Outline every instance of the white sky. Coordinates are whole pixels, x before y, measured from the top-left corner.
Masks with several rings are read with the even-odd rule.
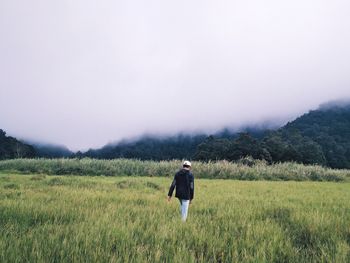
[[[99,147],[109,142],[140,135],[146,132],[164,134],[185,131],[214,130],[226,126],[235,126],[269,120],[292,118],[327,101],[350,96],[350,2],[346,0],[305,0],[283,1],[279,0],[181,1],[150,0],[146,1],[34,0],[30,1],[0,0],[0,127],[10,135],[66,145],[73,150]]]

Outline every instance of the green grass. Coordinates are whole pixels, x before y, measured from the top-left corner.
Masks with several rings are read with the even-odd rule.
[[[6,160],[0,161],[0,171],[7,171],[28,174],[34,173],[38,174],[57,175],[91,175],[118,176],[122,175],[127,176],[145,176],[166,177],[174,174],[179,168],[182,162],[178,160],[157,162],[153,161],[145,161],[124,159],[104,160],[86,159],[24,159]],[[237,163],[222,161],[205,163],[201,162],[193,162],[193,166],[196,178],[223,179],[252,180],[291,181],[350,181],[350,170],[339,170],[331,169],[315,165],[305,165],[294,163],[279,163],[272,165],[267,165],[264,161],[244,159]]]
[[[178,202],[174,199],[169,203],[165,201],[171,177],[139,177],[123,176],[115,177],[49,176],[41,174],[18,175],[3,172],[0,176],[0,262],[350,262],[350,182],[285,182],[218,180],[196,179],[195,199],[189,210],[189,217],[187,223],[181,223]]]

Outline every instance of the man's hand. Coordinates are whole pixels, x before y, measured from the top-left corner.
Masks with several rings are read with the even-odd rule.
[[[168,202],[172,201],[171,200],[171,196],[168,196],[167,199]]]

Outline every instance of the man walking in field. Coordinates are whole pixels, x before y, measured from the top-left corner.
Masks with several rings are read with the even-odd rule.
[[[193,175],[191,171],[191,164],[188,160],[183,163],[183,168],[177,172],[171,185],[168,194],[168,201],[170,202],[174,189],[176,188],[176,192],[175,197],[177,197],[178,198],[180,202],[181,214],[182,221],[186,221],[188,213],[189,204],[192,202],[194,194],[194,179]]]

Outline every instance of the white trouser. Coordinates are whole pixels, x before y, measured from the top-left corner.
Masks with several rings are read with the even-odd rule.
[[[188,213],[189,204],[189,200],[181,199],[179,199],[180,203],[180,205],[181,217],[182,221],[186,221]]]

